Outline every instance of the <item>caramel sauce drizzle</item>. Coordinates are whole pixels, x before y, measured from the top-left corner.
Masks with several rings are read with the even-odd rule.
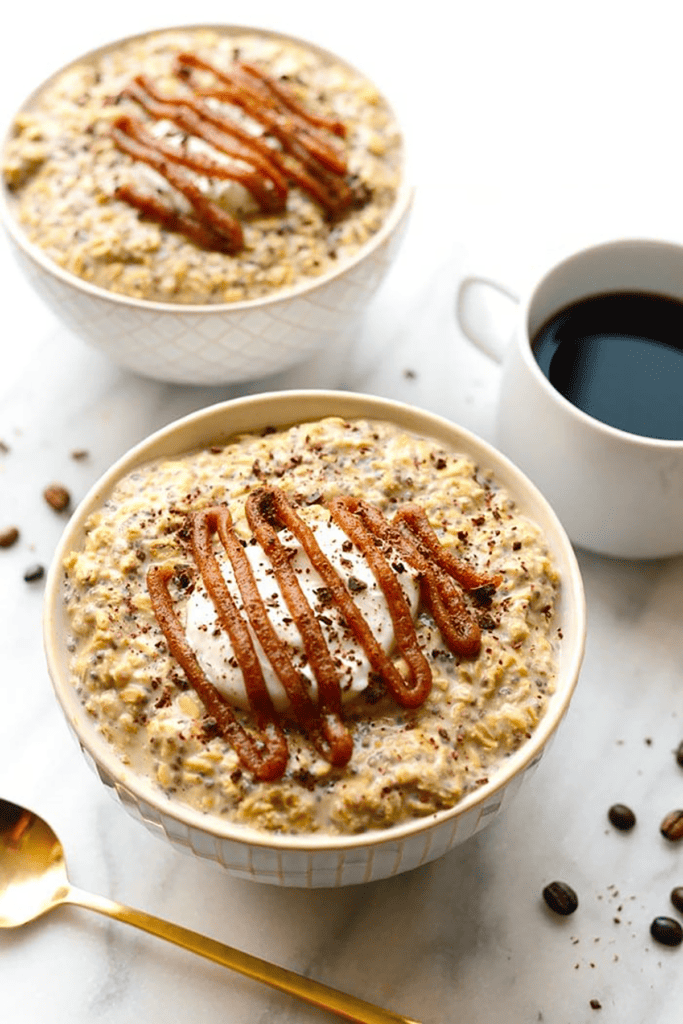
[[[220,86],[207,89],[195,88],[196,94],[225,100],[240,107],[279,141],[284,148],[292,151],[306,162],[316,161],[334,173],[344,175],[347,170],[345,156],[337,147],[329,144],[324,135],[311,125],[304,116],[284,106],[279,99],[277,91],[271,87],[273,79],[250,64],[235,63],[228,72],[190,53],[182,53],[176,59],[176,66],[187,83],[191,82],[191,70],[207,71],[220,82]]]
[[[309,604],[290,562],[291,553],[277,535],[285,527],[297,538],[346,625],[367,656],[372,671],[381,678],[389,694],[399,705],[413,709],[424,703],[431,689],[433,674],[421,650],[411,612],[399,580],[395,561],[397,552],[418,572],[423,600],[430,609],[447,645],[459,656],[472,657],[478,653],[481,640],[479,625],[467,606],[456,576],[469,588],[498,585],[501,579],[482,576],[443,549],[423,510],[414,504],[403,507],[391,522],[373,506],[361,499],[342,497],[330,501],[329,514],[365,558],[387,602],[398,649],[407,667],[407,680],[378,643],[346,585],[317,542],[315,535],[280,489],[266,486],[250,493],[244,509],[252,534],[270,561],[285,604],[301,636],[306,656],[318,684],[318,699],[315,705],[308,692],[308,682],[294,665],[283,641],[278,637],[258,588],[248,559],[226,506],[211,507],[188,515],[192,553],[220,624],[230,638],[256,724],[256,740],[238,723],[229,704],[207,679],[190,645],[174,608],[168,584],[176,571],[171,567],[151,567],[146,578],[154,612],[172,653],[225,738],[257,779],[273,779],[284,774],[288,756],[287,744],[269,694],[246,619],[285,690],[295,719],[324,758],[339,768],[351,758],[353,741],[342,719],[341,678],[313,608]],[[244,609],[240,613],[231,596],[212,547],[216,533],[232,566]]]
[[[116,127],[141,144],[155,151],[159,156],[195,171],[203,175],[221,180],[234,180],[247,189],[263,211],[270,212],[282,212],[283,207],[281,199],[274,190],[266,185],[262,176],[250,169],[242,169],[235,166],[229,167],[198,153],[189,153],[186,146],[177,147],[156,138],[146,130],[143,122],[133,118],[121,117],[114,123]]]
[[[254,168],[260,175],[260,185],[255,195],[257,201],[264,191],[268,194],[263,208],[281,212],[284,208],[287,195],[287,181],[273,161],[271,148],[261,140],[251,135],[232,119],[219,117],[204,103],[191,96],[167,97],[158,92],[153,83],[146,76],[137,76],[122,93],[135,100],[155,119],[166,119],[174,123],[185,132],[201,139],[220,152]],[[222,165],[221,169],[224,177],[231,177],[229,169]]]
[[[317,708],[309,696],[307,679],[296,669],[285,646],[277,635],[257,586],[250,563],[238,538],[233,529],[229,511],[224,505],[215,510],[218,535],[230,561],[246,614],[262,648],[286,692],[296,719],[325,759],[334,765],[342,766],[350,758],[352,750],[351,736],[341,722],[341,702],[338,694],[321,694]],[[192,539],[195,560],[203,576],[207,557]],[[196,515],[194,537],[202,518],[213,514],[214,509]],[[245,665],[235,651],[241,671],[245,674]],[[282,590],[283,583],[276,569],[276,577]],[[209,593],[216,604],[216,590]],[[223,580],[223,589],[227,595],[227,590]],[[249,691],[245,676],[245,688]]]
[[[409,680],[405,681],[399,672],[386,681],[389,690],[396,701],[404,706],[416,707],[423,703],[431,690],[432,678],[430,667],[420,648],[408,603],[396,573],[375,541],[376,534],[369,523],[357,514],[361,503],[352,498],[337,498],[331,502],[329,509],[332,520],[340,526],[366,559],[376,580],[386,599],[392,621],[397,646],[409,669]],[[384,678],[384,674],[379,667],[375,670]],[[363,639],[358,635],[359,642],[363,644]],[[361,619],[359,614],[353,618]]]
[[[374,534],[394,546],[419,574],[422,599],[432,614],[448,646],[455,652],[465,657],[474,657],[479,651],[481,643],[480,627],[465,603],[462,590],[453,576],[478,580],[480,586],[482,578],[465,566],[441,545],[423,510],[415,504],[405,505],[397,513],[391,524],[369,503],[356,499],[343,499],[345,506],[355,512]]]
[[[288,108],[311,125],[317,127],[325,128],[341,138],[347,136],[346,127],[343,122],[316,114],[302,106],[291,91],[282,81],[269,76],[255,65],[243,61],[239,63],[242,70],[263,82],[278,99]]]
[[[186,197],[195,212],[198,221],[221,238],[223,250],[236,253],[243,246],[243,235],[241,226],[238,221],[219,206],[206,198],[199,187],[185,174],[177,168],[174,160],[169,160],[160,152],[156,143],[150,144],[141,140],[141,134],[134,119],[123,117],[114,122],[111,130],[113,138],[119,148],[135,159],[147,163],[166,178],[168,182]],[[143,194],[135,193],[137,201],[135,205],[139,208],[144,200]]]
[[[263,718],[255,708],[255,715],[258,731],[258,740],[249,735],[238,722],[230,706],[207,679],[187,639],[182,625],[174,609],[169,587],[170,581],[174,575],[174,568],[167,566],[153,566],[147,572],[147,586],[157,620],[166,638],[171,654],[179,664],[225,740],[232,745],[245,767],[252,772],[255,778],[266,781],[280,777],[285,770],[288,754],[286,741],[275,718]]]
[[[115,189],[115,197],[120,199],[137,208],[144,217],[155,221],[168,230],[183,234],[197,246],[209,250],[224,252],[231,254],[234,250],[233,246],[222,236],[191,216],[181,213],[171,204],[156,196],[141,193],[125,183]]]
[[[394,520],[395,523],[405,523],[422,549],[423,556],[432,558],[467,591],[488,587],[497,588],[502,581],[502,576],[498,575],[492,577],[478,572],[471,566],[457,558],[450,550],[441,544],[436,533],[432,528],[423,509],[414,502],[401,507]]]
[[[342,123],[307,111],[284,84],[248,62],[237,62],[226,71],[188,52],[176,56],[175,72],[190,90],[182,96],[164,96],[145,75],[136,76],[120,94],[137,102],[152,120],[169,119],[186,134],[200,139],[234,161],[229,166],[188,150],[186,142],[178,148],[148,133],[142,120],[124,116],[114,121],[111,132],[115,145],[134,160],[145,162],[160,174],[190,202],[194,214],[181,214],[168,202],[130,185],[120,185],[115,195],[167,229],[180,231],[197,245],[234,254],[244,246],[242,226],[219,205],[207,199],[180,166],[213,179],[237,181],[244,186],[264,213],[281,213],[285,210],[289,184],[294,184],[310,195],[324,210],[329,219],[334,219],[364,200],[360,191],[354,191],[345,181],[348,169],[344,152],[327,137],[330,133],[343,138],[347,131]],[[215,111],[204,99],[211,97],[238,107],[266,130],[262,137],[253,136],[230,116]],[[196,84],[196,72],[211,74],[219,85],[208,88]]]
[[[345,183],[346,163],[341,154],[327,145],[319,132],[314,132],[300,119],[291,117],[287,110],[280,109],[265,89],[258,90],[237,65],[236,71],[227,73],[191,54],[180,54],[175,60],[180,77],[201,97],[212,98],[239,106],[245,113],[263,126],[280,144],[288,159],[275,149],[271,151],[283,172],[319,203],[331,219],[340,215],[353,204],[353,193]],[[203,88],[195,84],[192,72],[197,70],[210,72],[220,81],[220,87]]]

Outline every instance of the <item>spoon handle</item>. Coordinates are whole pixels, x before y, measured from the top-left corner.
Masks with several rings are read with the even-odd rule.
[[[244,952],[238,950],[188,929],[119,903],[70,886],[60,901],[87,908],[138,928],[240,973],[359,1024],[420,1024],[418,1022],[382,1008]]]

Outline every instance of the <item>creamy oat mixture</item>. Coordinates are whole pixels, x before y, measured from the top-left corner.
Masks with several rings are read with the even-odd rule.
[[[453,806],[467,793],[491,779],[506,758],[533,733],[553,692],[559,631],[555,616],[560,584],[539,528],[522,516],[485,468],[429,439],[411,436],[389,423],[334,418],[241,437],[226,443],[141,467],[122,479],[104,505],[90,516],[82,549],[70,553],[65,562],[65,599],[72,630],[72,681],[91,716],[123,761],[148,774],[163,793],[209,814],[275,833],[359,833]],[[278,703],[289,751],[282,777],[258,782],[216,727],[216,722],[175,658],[156,617],[146,582],[150,569],[166,570],[176,615],[207,677],[229,698],[239,721],[250,730],[253,722],[233,655],[211,611],[188,539],[188,512],[228,505],[236,533],[262,582],[273,578],[245,515],[245,502],[262,487],[276,486],[316,534],[352,594],[369,593],[373,580],[355,546],[342,540],[337,555],[328,513],[337,497],[360,496],[392,521],[409,502],[424,510],[442,548],[495,585],[475,586],[464,594],[467,611],[482,635],[476,655],[454,655],[420,596],[419,581],[400,556],[388,555],[407,600],[419,643],[431,671],[431,691],[418,707],[399,704],[357,653],[342,670],[343,721],[354,742],[349,761],[335,768]],[[313,608],[338,640],[344,629],[333,622],[323,589],[313,580]],[[387,626],[387,609],[372,594],[363,609],[378,632]],[[403,676],[407,667],[390,634],[381,643]],[[274,598],[265,598],[279,629],[291,625]],[[286,528],[279,531],[295,565],[301,554]],[[223,548],[214,537],[215,557],[227,564]],[[293,655],[304,672],[307,658],[299,651]]]
[[[2,162],[13,211],[29,237],[58,265],[93,284],[131,297],[178,303],[232,302],[270,295],[320,276],[357,252],[379,230],[393,204],[401,175],[402,145],[393,114],[375,87],[363,77],[301,45],[255,33],[190,29],[161,32],[129,42],[98,57],[73,66],[53,80],[16,122]],[[342,215],[332,218],[303,188],[290,184],[282,212],[262,212],[244,185],[181,168],[205,197],[239,221],[243,234],[243,248],[232,254],[199,246],[177,231],[160,226],[114,195],[123,186],[163,200],[180,214],[195,216],[191,204],[156,169],[120,150],[112,137],[112,126],[122,118],[136,118],[156,138],[219,164],[247,167],[168,120],[151,117],[136,100],[122,94],[137,75],[144,75],[164,97],[188,95],[188,86],[174,70],[176,56],[187,51],[221,69],[229,69],[236,58],[261,68],[283,83],[309,112],[342,122],[347,132],[343,139],[323,127],[319,132],[345,156],[346,180],[358,201]],[[281,144],[237,105],[214,97],[204,100],[215,113],[228,116],[276,150]]]

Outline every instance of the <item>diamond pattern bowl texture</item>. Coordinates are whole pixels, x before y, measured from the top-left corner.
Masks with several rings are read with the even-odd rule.
[[[0,216],[19,264],[38,294],[60,320],[80,338],[124,368],[164,382],[197,385],[218,385],[258,379],[290,368],[328,347],[340,344],[351,338],[393,259],[403,236],[412,203],[413,189],[404,181],[382,226],[351,259],[340,260],[338,268],[281,293],[244,302],[197,305],[174,304],[133,299],[99,288],[61,269],[40,248],[28,242],[21,227],[12,215],[11,198],[6,187],[0,188]],[[26,108],[42,86],[25,102]]]
[[[392,262],[404,232],[411,202],[408,192],[385,226],[358,257],[332,277],[323,277],[314,284],[276,298],[234,304],[193,307],[129,300],[92,286],[64,272],[23,239],[16,225],[6,222],[16,260],[38,294],[60,320],[80,338],[126,369],[163,382],[196,385],[217,385],[253,380],[288,369],[320,350],[343,343],[358,328],[367,307]]]

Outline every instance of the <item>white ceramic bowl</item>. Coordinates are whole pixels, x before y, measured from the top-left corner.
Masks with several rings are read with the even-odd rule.
[[[440,417],[390,400],[350,393],[307,390],[256,395],[212,406],[173,423],[149,437],[121,458],[97,483],[76,510],[64,531],[46,582],[44,636],[48,665],[58,700],[87,759],[106,786],[119,798],[125,808],[154,832],[182,850],[219,862],[233,875],[281,885],[317,887],[360,883],[391,876],[435,859],[480,830],[508,805],[512,798],[537,765],[565,713],[578,678],[584,648],[585,610],[582,582],[572,547],[554,512],[527,478],[499,452],[467,431]],[[559,623],[563,637],[556,688],[544,717],[527,743],[511,756],[489,782],[471,793],[453,808],[386,829],[349,836],[273,836],[219,820],[169,800],[144,777],[120,762],[83,708],[69,680],[66,619],[62,599],[62,558],[82,543],[84,522],[92,511],[100,506],[118,480],[142,462],[227,440],[232,434],[329,416],[366,417],[390,421],[414,433],[435,438],[449,448],[469,454],[482,466],[490,467],[522,511],[542,527],[562,578]]]
[[[19,265],[45,303],[76,335],[118,364],[139,374],[166,382],[197,385],[217,385],[257,379],[286,370],[327,347],[345,344],[356,331],[365,311],[396,254],[407,223],[413,191],[404,174],[398,195],[379,231],[349,260],[340,260],[338,268],[280,294],[242,302],[195,305],[150,301],[128,298],[93,285],[60,268],[39,247],[29,242],[12,212],[11,194],[4,183],[0,189],[0,217]],[[298,43],[355,71],[347,62],[317,46],[283,34],[238,26],[210,26],[222,31],[247,31],[266,38],[284,39]],[[70,63],[68,67],[87,61],[130,40],[122,39],[90,52]],[[44,81],[21,106],[26,111],[46,85],[63,72],[64,67]]]

